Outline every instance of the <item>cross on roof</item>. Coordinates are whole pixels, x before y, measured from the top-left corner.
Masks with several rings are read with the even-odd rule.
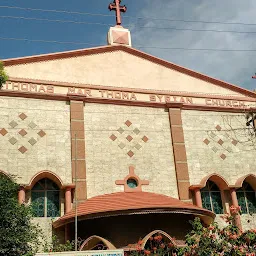
[[[116,12],[116,23],[117,25],[121,25],[122,22],[121,17],[121,12],[125,12],[124,13],[128,10],[127,9],[125,5],[124,6],[120,6],[121,0],[113,0],[113,3],[110,3],[109,8],[110,11],[115,10]]]
[[[254,76],[251,77],[254,79],[256,79],[256,72]]]

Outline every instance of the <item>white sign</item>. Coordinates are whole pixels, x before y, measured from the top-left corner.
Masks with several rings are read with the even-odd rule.
[[[41,253],[37,253],[36,256],[124,256],[124,251],[120,249],[121,250],[106,250],[88,251],[70,252],[65,252]]]

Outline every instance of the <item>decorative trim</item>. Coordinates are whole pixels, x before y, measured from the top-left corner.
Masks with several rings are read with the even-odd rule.
[[[49,100],[65,101],[70,100],[87,102],[88,103],[111,104],[117,105],[132,106],[143,107],[164,108],[168,107],[175,108],[181,108],[185,110],[207,111],[220,112],[243,113],[247,110],[256,111],[256,108],[249,108],[247,109],[243,108],[219,107],[203,105],[196,104],[190,105],[192,104],[173,103],[149,102],[142,101],[122,100],[115,99],[97,98],[87,98],[80,95],[72,94],[66,94],[68,95],[61,94],[39,93],[24,92],[16,91],[12,91],[0,90],[0,96],[14,97],[31,98]]]
[[[32,189],[35,184],[40,180],[44,178],[48,178],[55,182],[61,190],[65,186],[63,182],[60,177],[56,174],[50,171],[46,170],[39,172],[32,177],[28,185],[25,185],[25,189],[28,190]]]
[[[136,175],[134,169],[136,168],[133,166],[129,166],[129,174],[123,179],[125,180],[116,180],[115,183],[117,185],[123,185],[124,187],[124,192],[141,192],[142,190],[142,186],[145,185],[149,185],[149,181],[147,180],[142,180]],[[130,188],[127,183],[127,181],[130,179],[134,179],[137,183],[137,187],[133,188]]]
[[[249,174],[244,176],[240,178],[239,178],[235,184],[236,189],[237,188],[241,188],[243,184],[244,181],[248,182],[253,188],[255,191],[256,189],[256,175],[252,174]]]
[[[256,94],[252,97],[246,97],[226,95],[221,95],[202,93],[180,92],[176,91],[164,90],[156,90],[150,89],[132,88],[125,87],[107,86],[90,84],[76,83],[46,80],[34,79],[23,78],[11,77],[7,81],[14,82],[28,83],[46,85],[61,87],[72,87],[86,89],[106,90],[117,91],[128,92],[141,93],[157,95],[166,95],[170,94],[173,96],[178,96],[198,98],[212,99],[216,99],[231,100],[231,99],[243,101],[250,101],[255,102],[256,100]]]
[[[214,182],[220,189],[221,190],[226,190],[230,188],[231,187],[227,181],[220,175],[215,173],[209,175],[205,177],[204,177],[198,185],[193,185],[189,187],[191,189],[189,190],[194,190],[198,188],[200,189],[205,187],[208,180],[210,180]]]
[[[209,225],[214,219],[216,215],[212,212],[203,208],[194,209],[176,208],[149,208],[145,209],[139,209],[123,210],[119,211],[103,212],[85,215],[78,215],[78,221],[94,219],[111,217],[120,216],[136,215],[151,214],[169,214],[173,213],[178,214],[183,214],[194,215],[200,217],[205,223]],[[53,221],[53,226],[54,228],[58,228],[66,224],[73,223],[74,221],[74,215],[69,214],[71,215],[64,218],[63,218],[65,215],[54,222]]]

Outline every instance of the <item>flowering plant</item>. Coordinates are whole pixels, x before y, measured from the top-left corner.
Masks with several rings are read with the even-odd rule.
[[[221,229],[216,222],[208,226],[204,225],[198,217],[192,223],[192,229],[186,236],[186,246],[179,248],[175,245],[175,239],[170,240],[166,239],[160,234],[150,237],[144,247],[142,241],[140,240],[137,245],[137,250],[129,254],[133,256],[145,256],[149,255],[156,256],[218,256],[256,256],[256,229],[253,229],[243,232],[235,225],[235,221],[240,212],[240,207],[230,206],[230,214],[227,214],[223,217],[227,224],[227,226]]]

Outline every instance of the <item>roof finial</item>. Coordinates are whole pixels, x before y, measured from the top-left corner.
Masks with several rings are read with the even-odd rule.
[[[122,21],[121,16],[121,12],[125,12],[124,13],[128,10],[127,9],[125,5],[124,6],[120,6],[121,0],[113,0],[113,3],[110,3],[109,8],[110,11],[115,10],[116,12],[116,23],[117,25],[121,25]]]

